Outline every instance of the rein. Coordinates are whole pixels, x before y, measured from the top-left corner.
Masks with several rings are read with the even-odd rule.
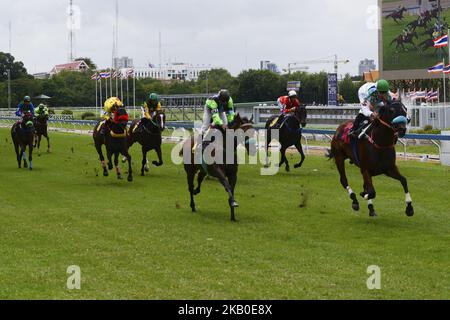
[[[395,147],[395,139],[396,133],[394,128],[386,122],[380,118],[377,118],[378,121],[384,126],[392,130],[393,134],[394,133],[392,145],[386,146],[382,146],[376,143],[373,137],[373,129],[371,132],[369,136],[368,135],[368,140],[375,148],[380,149],[391,149]]]

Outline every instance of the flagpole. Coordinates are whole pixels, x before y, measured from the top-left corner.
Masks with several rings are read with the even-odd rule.
[[[111,67],[110,80],[110,94],[111,98],[113,96],[112,79],[113,74],[111,73],[113,72]]]
[[[99,113],[99,114],[101,118],[101,107],[103,103],[102,88],[102,79],[100,76],[100,98],[99,111],[98,109]]]
[[[134,72],[133,75],[133,104],[135,110],[136,104],[136,78]]]
[[[443,69],[443,79],[444,95],[444,106],[446,103],[446,75]],[[445,67],[445,58],[443,58],[443,64]]]
[[[123,76],[121,73],[120,78],[120,84],[121,96],[121,100],[124,101],[123,88]]]
[[[95,79],[94,79],[96,83],[96,111],[98,107],[98,83],[97,74],[95,71]]]
[[[118,81],[119,73],[116,69],[116,79],[115,77],[116,81],[116,95],[117,97],[119,96],[118,85]]]
[[[127,106],[128,106],[130,105],[129,100],[129,76],[127,73]]]

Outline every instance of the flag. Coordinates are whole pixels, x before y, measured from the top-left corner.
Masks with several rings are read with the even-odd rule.
[[[448,35],[445,35],[443,36],[433,40],[434,42],[434,46],[435,48],[439,48],[448,46]]]
[[[96,73],[94,73],[91,78],[91,80],[98,80],[98,74]]]
[[[428,72],[431,73],[438,73],[443,72],[444,68],[444,63],[442,62],[428,69]]]
[[[113,79],[115,79],[119,77],[120,75],[120,71],[116,70],[116,72],[115,70],[112,76]]]
[[[151,68],[155,68],[155,65],[151,63],[149,63],[149,67]]]
[[[446,66],[445,66],[443,70],[443,73],[448,74],[450,73],[450,64]]]
[[[131,77],[135,76],[134,75],[134,69],[128,69],[126,73],[126,78]]]
[[[103,79],[107,79],[111,77],[111,73],[109,72],[103,72],[105,73],[100,73],[100,77]]]
[[[426,99],[427,101],[431,101],[438,100],[439,96],[438,98],[438,92],[436,91],[432,90],[427,94]]]

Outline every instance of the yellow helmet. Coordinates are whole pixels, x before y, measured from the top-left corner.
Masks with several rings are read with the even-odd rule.
[[[119,98],[115,97],[112,97],[107,100],[106,100],[104,105],[106,109],[120,108],[124,106],[122,102]]]

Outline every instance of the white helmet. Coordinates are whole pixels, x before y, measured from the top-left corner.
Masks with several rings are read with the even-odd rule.
[[[290,98],[294,97],[297,97],[298,95],[296,91],[295,90],[289,91],[288,97],[289,96]]]

